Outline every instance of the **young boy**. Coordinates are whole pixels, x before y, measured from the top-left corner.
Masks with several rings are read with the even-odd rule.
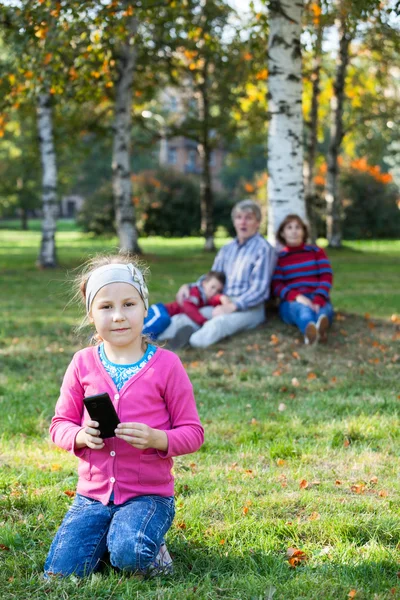
[[[155,340],[169,325],[171,321],[171,317],[177,314],[184,313],[196,323],[201,326],[208,320],[200,313],[199,309],[205,306],[215,306],[226,303],[229,299],[221,293],[226,281],[225,273],[218,271],[209,271],[201,281],[192,285],[190,289],[189,297],[185,299],[182,305],[175,301],[167,304],[159,303],[151,305],[148,311],[148,315],[145,319],[142,333]]]

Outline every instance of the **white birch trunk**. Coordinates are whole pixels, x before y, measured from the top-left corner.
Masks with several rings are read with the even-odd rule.
[[[42,207],[43,215],[41,248],[37,263],[39,267],[46,268],[55,267],[57,263],[56,258],[55,233],[56,233],[56,221],[59,209],[57,201],[57,176],[56,159],[53,135],[53,130],[51,100],[50,94],[43,93],[39,95],[37,112],[38,118],[38,132],[41,158],[42,168]]]
[[[134,42],[134,37],[137,31],[138,25],[136,18],[132,18],[126,42],[120,47],[117,65],[118,73],[118,80],[116,84],[115,112],[112,162],[112,174],[113,190],[116,218],[116,225],[120,249],[131,252],[140,252],[137,240],[137,232],[135,224],[135,213],[132,198],[132,189],[130,164],[131,132],[132,88],[136,62],[137,52]]]
[[[269,111],[271,118],[269,126],[268,143],[268,238],[271,243],[275,243],[275,234],[285,216],[294,213],[305,219],[306,215],[303,175],[303,126],[302,103],[302,73],[300,37],[302,24],[301,20],[303,0],[273,0],[270,4],[270,28],[268,50],[269,61],[268,90]]]

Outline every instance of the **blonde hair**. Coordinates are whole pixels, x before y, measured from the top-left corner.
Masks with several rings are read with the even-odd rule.
[[[73,300],[86,307],[86,290],[88,279],[96,269],[103,266],[113,264],[133,264],[137,269],[141,271],[145,281],[149,274],[149,268],[137,256],[125,251],[120,251],[119,253],[107,254],[98,254],[90,258],[78,268],[80,270],[79,274],[75,277],[73,286],[74,290]],[[79,332],[90,323],[85,309],[85,315],[75,331]],[[91,344],[98,345],[103,341],[96,331],[91,338]],[[154,346],[154,341],[150,340],[147,336],[142,335],[142,343],[152,343]]]

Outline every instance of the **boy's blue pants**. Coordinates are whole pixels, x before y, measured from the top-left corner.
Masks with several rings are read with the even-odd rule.
[[[155,339],[168,327],[171,322],[171,318],[164,304],[162,303],[158,303],[150,306],[148,310],[148,316],[145,318],[142,333],[146,335],[151,339]]]

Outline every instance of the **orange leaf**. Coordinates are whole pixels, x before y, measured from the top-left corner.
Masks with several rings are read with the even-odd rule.
[[[319,520],[320,518],[320,514],[314,511],[308,518],[309,521]]]
[[[363,484],[355,484],[357,485],[352,485],[350,489],[351,489],[351,491],[355,493],[360,494],[364,493],[365,489],[365,485]]]
[[[287,558],[289,562],[289,565],[294,568],[298,566],[303,562],[305,562],[308,558],[306,554],[302,551],[296,548],[288,548],[287,553]]]
[[[348,593],[348,597],[350,598],[354,598],[356,596],[357,592],[357,590],[353,589]]]
[[[249,509],[247,506],[244,506],[242,511],[244,516],[245,515],[248,513]]]
[[[339,480],[335,480],[335,485],[340,485],[343,483]]]
[[[306,489],[308,487],[308,483],[307,480],[303,479],[301,480],[299,485],[300,489]]]
[[[275,371],[271,374],[274,376],[280,376],[282,373],[282,371],[278,369],[278,370]]]
[[[279,338],[274,334],[272,334],[270,338],[272,346],[273,345],[277,345],[279,342]]]
[[[175,527],[177,527],[177,528],[182,530],[186,529],[186,523],[183,521],[177,521],[179,522],[175,522]]]
[[[364,318],[368,320],[369,318],[370,320],[370,313],[365,313],[364,316]]]
[[[286,465],[286,461],[284,459],[280,458],[279,457],[276,461],[277,466],[282,466]]]
[[[223,539],[222,538],[219,542],[220,545],[224,545],[225,544],[225,540]]]
[[[292,351],[292,355],[295,359],[299,360],[300,358],[300,356],[298,352],[294,351],[293,353]]]
[[[374,476],[370,478],[370,483],[374,485],[378,482],[378,480],[377,476]]]
[[[388,496],[388,492],[385,490],[380,490],[379,492],[379,496],[384,498]]]
[[[74,497],[76,494],[76,492],[71,490],[65,490],[64,493],[66,495],[69,497]]]
[[[313,380],[317,378],[317,375],[315,373],[311,372],[307,374],[307,380]]]

